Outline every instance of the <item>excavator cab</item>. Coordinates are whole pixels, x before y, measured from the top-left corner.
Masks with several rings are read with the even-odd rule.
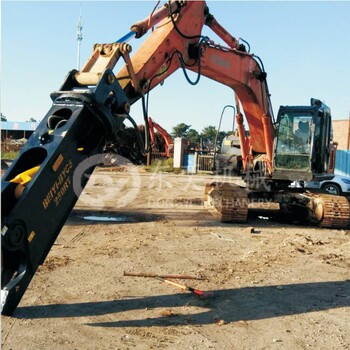
[[[330,148],[332,135],[331,118],[330,109],[320,101],[316,99],[311,99],[311,106],[281,106],[278,115],[276,126],[276,132],[274,150],[274,164],[273,179],[277,180],[302,181],[311,181],[312,179],[319,178],[327,174],[330,155]]]

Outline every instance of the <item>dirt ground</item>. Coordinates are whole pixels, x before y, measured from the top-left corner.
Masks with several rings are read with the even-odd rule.
[[[131,167],[119,172],[105,168],[96,170],[63,229],[44,264],[40,267],[13,317],[2,317],[2,349],[8,349],[266,349],[350,349],[350,230],[332,230],[278,223],[253,212],[247,224],[220,224],[203,205],[204,184],[210,180],[210,176],[145,173],[138,168]],[[156,279],[124,276],[124,272],[137,272],[161,274],[181,274],[206,277],[206,280],[175,280],[201,290],[214,292],[214,296],[208,299],[200,299],[190,292],[185,292]]]

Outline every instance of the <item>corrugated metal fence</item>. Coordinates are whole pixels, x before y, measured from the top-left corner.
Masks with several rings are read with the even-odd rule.
[[[335,169],[334,173],[339,175],[350,176],[350,151],[344,150],[337,150],[336,153],[336,158]]]

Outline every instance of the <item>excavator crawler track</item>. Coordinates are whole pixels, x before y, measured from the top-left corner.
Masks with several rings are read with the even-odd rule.
[[[243,188],[235,184],[227,183],[214,182],[206,185],[205,190],[205,204],[209,209],[221,222],[226,223],[236,222],[241,223],[247,221],[248,211],[248,200],[246,192]]]
[[[338,196],[327,194],[314,194],[308,193],[310,200],[308,207],[312,221],[316,221],[320,227],[331,228],[346,228],[350,223],[350,203],[346,198],[342,196]]]

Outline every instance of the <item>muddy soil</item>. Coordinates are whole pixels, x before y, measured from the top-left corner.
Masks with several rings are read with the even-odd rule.
[[[144,173],[140,168],[128,167],[119,170],[102,168],[96,170],[43,265],[38,270],[13,317],[2,317],[2,346],[4,350],[17,349],[218,349],[350,349],[350,230],[338,230],[322,229],[269,220],[257,212],[251,213],[247,224],[220,224],[203,205],[204,184],[211,180],[210,176]],[[202,300],[190,291],[183,291],[156,279],[124,276],[124,272],[191,275],[206,278],[202,280],[175,280],[190,287],[213,292],[214,296]]]

